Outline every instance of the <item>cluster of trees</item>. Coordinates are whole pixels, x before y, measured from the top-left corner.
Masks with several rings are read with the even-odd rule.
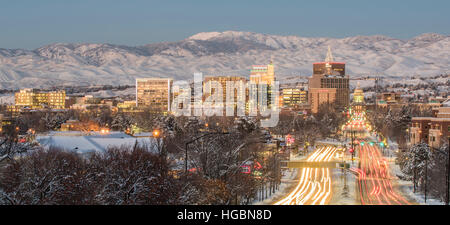
[[[108,127],[114,130],[120,131],[124,131],[128,128],[130,128],[132,124],[138,124],[141,129],[148,130],[154,130],[155,120],[162,116],[159,114],[153,113],[149,111],[134,113],[114,113],[107,107],[105,108],[98,108],[87,111],[73,110],[69,110],[62,112],[55,112],[37,111],[20,115],[14,119],[12,126],[14,127],[18,127],[23,134],[31,128],[38,132],[46,132],[60,129],[62,124],[69,120],[77,120],[86,123],[92,123],[97,125],[100,127]]]
[[[262,153],[269,151],[273,153],[274,151],[265,146],[261,131],[256,120],[245,118],[221,117],[209,117],[202,120],[197,118],[181,117],[161,117],[155,124],[161,131],[169,152],[184,160],[187,150],[188,158],[188,169],[195,172],[196,177],[192,181],[193,183],[186,192],[199,194],[196,199],[203,203],[220,204],[249,204],[255,199],[258,189],[263,185],[278,183],[280,178],[279,170],[275,170],[272,164],[274,160],[273,155],[268,156]],[[256,162],[260,162],[263,166],[260,177],[242,173],[242,165],[252,165]],[[208,188],[212,194],[203,195],[203,188]],[[206,186],[198,185],[198,177]]]
[[[420,107],[412,105],[404,105],[401,109],[397,110],[392,109],[389,107],[383,108],[379,108],[374,111],[369,111],[367,114],[367,118],[374,127],[377,132],[381,134],[385,137],[388,137],[392,140],[398,143],[401,149],[405,149],[409,135],[407,130],[410,124],[413,117],[425,117],[432,116],[432,112],[431,108],[427,109],[421,109]]]
[[[39,132],[44,132],[52,130],[59,129],[62,124],[72,117],[74,113],[73,111],[52,113],[48,112],[41,112],[37,111],[32,113],[24,114],[21,115],[12,122],[14,123],[10,126],[15,128],[17,127],[20,129],[21,133],[25,133],[27,131],[31,128]]]
[[[269,129],[271,133],[279,135],[285,135],[289,134],[294,137],[298,145],[304,145],[307,143],[314,145],[315,141],[319,139],[325,138],[336,135],[336,133],[341,125],[346,121],[346,117],[341,111],[337,110],[333,107],[326,105],[322,105],[319,110],[319,114],[306,116],[304,115],[291,115],[293,114],[285,115],[280,115],[279,124],[275,127]]]
[[[404,152],[400,152],[397,159],[403,174],[399,176],[401,179],[415,182],[418,191],[425,192],[430,196],[440,199],[440,200],[444,202],[448,191],[446,183],[448,160],[448,144],[444,144],[440,149],[432,149],[425,143],[420,143],[413,146]]]
[[[14,147],[0,146],[0,157],[5,158],[0,169],[0,203],[5,204],[250,204],[260,196],[262,191],[273,193],[282,179],[275,144],[268,145],[266,133],[259,125],[258,118],[210,117],[205,118],[164,116],[150,112],[132,113],[114,113],[104,109],[87,113],[73,111],[58,113],[39,112],[21,115],[12,127],[19,126],[21,131],[32,128],[39,132],[57,129],[68,119],[76,119],[83,122],[94,121],[102,126],[108,126],[116,130],[125,130],[134,124],[148,131],[159,130],[160,134],[151,146],[125,146],[113,148],[102,154],[82,155],[53,148],[44,150],[26,143],[19,143],[17,138],[9,137],[0,138]],[[273,134],[282,135],[293,134],[299,142],[313,144],[316,139],[328,136],[337,130],[339,126],[345,119],[341,113],[329,107],[316,116],[281,115],[278,126],[267,129]],[[249,166],[254,170],[258,162],[258,174],[244,174],[242,166]],[[189,171],[185,171],[185,159]]]
[[[448,144],[443,144],[440,149],[432,149],[425,143],[420,143],[408,148],[407,145],[409,135],[408,130],[412,117],[428,117],[432,116],[432,112],[431,108],[425,109],[412,105],[408,105],[396,110],[389,108],[380,108],[375,111],[368,112],[367,117],[374,126],[376,131],[386,137],[399,144],[399,152],[397,155],[397,160],[404,175],[398,175],[401,179],[406,180],[415,181],[417,190],[423,192],[427,191],[428,195],[444,200],[446,193],[446,175]]]
[[[0,157],[8,160],[2,160],[0,170],[0,204],[250,204],[255,198],[262,181],[279,182],[274,179],[282,177],[274,174],[271,163],[274,158],[261,153],[268,150],[261,146],[261,134],[256,122],[250,119],[218,118],[209,118],[203,121],[196,118],[155,116],[152,120],[152,127],[160,130],[161,135],[150,146],[125,146],[112,148],[104,153],[81,155],[54,148],[45,150],[22,143],[11,137],[2,137],[1,140],[14,146],[9,147],[3,143],[0,147]],[[256,160],[264,166],[262,178],[242,173],[242,165],[252,164]],[[186,150],[188,154],[188,172],[184,172],[184,162]],[[186,142],[192,143],[186,148]]]
[[[5,126],[2,128],[2,132],[0,132],[0,170],[2,165],[4,165],[5,161],[14,159],[14,157],[21,154],[37,148],[37,144],[32,142],[22,141],[19,135],[20,130],[13,126]],[[30,134],[21,137],[25,140]]]
[[[0,204],[40,205],[53,204],[105,204],[109,205],[132,204],[178,204],[183,203],[180,199],[180,191],[182,186],[174,176],[169,175],[167,162],[155,154],[141,147],[130,149],[118,148],[109,150],[103,154],[95,154],[87,158],[75,153],[67,152],[59,149],[41,150],[34,151],[27,155],[11,162],[3,169],[0,185]]]

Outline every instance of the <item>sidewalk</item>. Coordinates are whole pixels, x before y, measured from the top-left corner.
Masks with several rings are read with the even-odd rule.
[[[389,157],[391,158],[386,157],[390,170],[393,181],[394,180],[395,184],[395,188],[401,192],[404,197],[413,204],[430,205],[444,205],[445,203],[437,199],[435,199],[428,195],[427,200],[426,204],[425,201],[424,194],[418,192],[414,193],[413,190],[413,182],[409,181],[402,180],[397,177],[397,174],[402,174],[402,173],[399,166],[395,164],[395,158],[393,157]]]
[[[289,169],[284,171],[284,175],[281,179],[281,183],[279,187],[279,190],[277,191],[268,198],[262,201],[257,201],[253,202],[253,205],[271,205],[277,201],[280,200],[287,195],[294,189],[298,182],[298,173],[299,169]]]

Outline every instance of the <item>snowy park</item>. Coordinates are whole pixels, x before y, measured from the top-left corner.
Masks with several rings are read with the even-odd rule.
[[[149,145],[153,143],[153,139],[148,136],[133,137],[122,132],[111,132],[103,135],[101,132],[89,132],[67,131],[64,132],[60,131],[55,131],[44,134],[39,134],[36,139],[42,147],[46,148],[53,147],[57,147],[69,151],[73,151],[77,153],[82,154],[93,152],[103,152],[112,147],[131,146],[135,145],[137,143],[140,145]]]

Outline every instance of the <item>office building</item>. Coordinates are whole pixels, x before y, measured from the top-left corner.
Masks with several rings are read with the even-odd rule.
[[[173,79],[167,78],[140,78],[136,80],[136,106],[143,108],[149,108],[151,111],[165,113],[170,112],[171,109],[172,95],[171,93],[173,84]]]
[[[207,83],[212,82],[217,82],[221,85],[222,91],[222,103],[214,103],[215,106],[223,107],[225,113],[225,109],[227,101],[227,95],[229,94],[233,96],[233,102],[230,102],[235,110],[237,106],[237,102],[241,99],[238,98],[238,94],[242,94],[244,98],[240,100],[246,102],[248,94],[246,90],[247,79],[243,77],[235,76],[205,76],[203,86],[203,94],[204,92],[203,100],[207,99],[209,96],[214,95],[217,90],[213,85],[209,86],[209,90],[207,90]],[[241,83],[243,85],[241,91],[243,92],[238,93],[238,87]],[[227,88],[233,88],[233,93],[227,93]],[[233,83],[234,87],[228,87],[228,83]]]
[[[307,102],[307,92],[301,89],[297,88],[286,88],[281,91],[280,105],[285,108],[298,108],[302,104],[306,104]]]
[[[448,138],[450,137],[450,107],[441,107],[433,117],[413,117],[409,129],[409,146],[411,146],[422,142],[427,143],[430,147],[435,148],[439,148],[444,143],[448,142]]]
[[[249,87],[249,91],[255,92],[256,90],[258,94],[256,98],[266,99],[267,103],[267,106],[258,106],[259,110],[263,109],[272,108],[273,106],[277,107],[279,105],[277,104],[272,104],[271,100],[272,88],[276,79],[275,78],[275,71],[274,66],[272,62],[271,62],[267,65],[253,65],[250,74],[250,84],[257,85],[255,86],[251,86]],[[259,96],[258,85],[260,85],[261,84],[267,84],[267,91],[265,95],[263,96]]]
[[[47,92],[38,91],[31,89],[23,89],[15,93],[15,106],[20,107],[32,109],[41,109],[45,108],[58,109],[65,109],[65,103],[66,95],[64,90]]]
[[[336,62],[334,61],[330,47],[329,46],[327,56],[324,62],[314,63],[313,66],[313,76],[309,80],[309,101],[313,113],[317,113],[321,104],[329,104],[338,109],[343,109],[349,106],[350,101],[349,86],[349,77],[345,73],[345,63],[341,62]]]

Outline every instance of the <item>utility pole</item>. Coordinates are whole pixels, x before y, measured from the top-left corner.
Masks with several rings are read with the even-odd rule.
[[[351,135],[352,147],[351,160],[353,164],[355,150],[354,145],[354,132],[352,127],[351,131]]]
[[[185,147],[185,174],[187,174],[188,166],[187,162],[188,160],[188,146],[190,142],[186,142]]]
[[[414,160],[414,164],[413,179],[413,192],[416,193],[416,169],[417,171],[416,166],[416,155],[414,152],[414,154],[413,158],[414,156],[413,162]]]
[[[278,184],[278,171],[277,160],[280,144],[280,140],[277,140],[276,146],[276,150],[275,154],[273,154],[274,161],[273,164],[274,181],[274,189],[278,189],[277,188]],[[276,192],[274,190],[272,191]]]

